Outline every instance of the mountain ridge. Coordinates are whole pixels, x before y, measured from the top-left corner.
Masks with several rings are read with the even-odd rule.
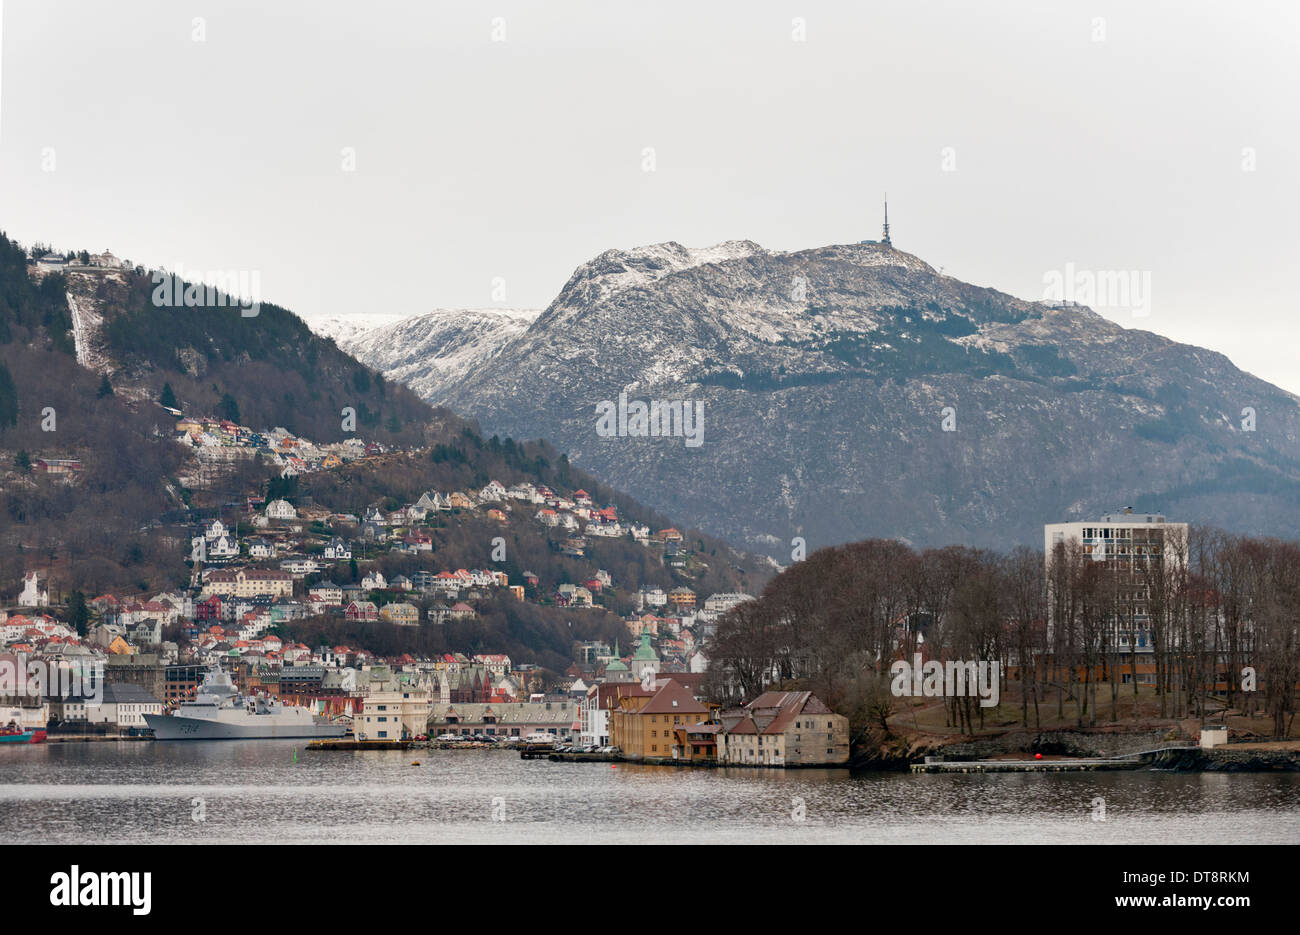
[[[963,541],[994,546],[1035,541],[1042,523],[1132,503],[1187,509],[1191,519],[1224,525],[1250,521],[1281,535],[1297,531],[1285,517],[1300,504],[1300,399],[1236,368],[1224,355],[1116,324],[1087,308],[1030,301],[946,276],[918,257],[879,243],[830,245],[789,252],[768,251],[751,241],[731,241],[714,248],[687,248],[673,242],[602,253],[579,267],[538,320],[441,393],[440,402],[479,420],[487,431],[552,437],[586,468],[658,507],[680,503],[699,525],[744,547],[761,547],[783,559],[794,536],[820,546],[874,536],[895,536],[923,545]],[[596,405],[620,395],[701,400],[708,415],[704,449],[690,452],[663,439],[600,438],[594,430]],[[1244,429],[1247,409],[1257,412],[1257,431]],[[1205,499],[1218,478],[1225,486],[1221,496]],[[942,430],[950,407],[954,432]]]

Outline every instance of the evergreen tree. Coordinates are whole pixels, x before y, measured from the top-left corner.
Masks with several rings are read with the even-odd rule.
[[[18,416],[18,399],[16,387],[11,374],[4,362],[0,361],[0,428],[16,425]]]
[[[220,418],[225,419],[236,424],[240,424],[240,413],[238,405],[235,399],[228,393],[223,395],[218,407],[218,414]]]
[[[30,474],[32,467],[29,453],[25,450],[19,450],[14,459],[15,468],[22,474]]]
[[[101,379],[101,383],[97,392],[97,398],[101,399],[114,395],[114,391],[107,374],[104,374]]]
[[[159,401],[162,406],[169,408],[178,409],[179,407],[173,390],[169,383],[164,383]]]
[[[86,637],[89,615],[89,611],[83,593],[79,590],[74,590],[69,597],[67,609],[67,619],[69,624],[74,627],[79,637]]]

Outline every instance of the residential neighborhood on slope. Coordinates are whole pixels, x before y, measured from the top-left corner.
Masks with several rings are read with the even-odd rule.
[[[651,529],[581,489],[562,491],[525,481],[507,485],[493,479],[477,489],[428,489],[407,504],[375,503],[356,514],[332,511],[311,498],[251,494],[241,503],[190,527],[188,539],[172,539],[190,567],[190,585],[137,595],[120,591],[82,595],[62,568],[52,597],[49,567],[30,567],[11,606],[0,609],[0,652],[81,672],[100,671],[111,690],[95,705],[51,693],[42,700],[6,698],[25,719],[61,731],[127,735],[147,732],[142,715],[160,713],[190,699],[213,666],[229,670],[244,693],[269,695],[345,722],[359,737],[378,740],[444,735],[475,738],[541,735],[607,747],[618,744],[619,724],[642,724],[633,708],[670,684],[697,689],[708,665],[707,644],[721,615],[753,596],[735,591],[698,594],[688,585],[624,582],[599,564],[600,542],[623,539],[663,570],[662,580],[689,581],[703,563],[676,528]],[[604,611],[615,594],[629,611],[619,617],[635,648],[620,640],[574,640],[568,669],[561,673],[492,653],[380,656],[366,645],[364,625],[354,645],[307,645],[288,636],[289,624],[312,619],[412,629],[477,619],[483,601],[503,598],[577,614]],[[195,452],[200,487],[206,470],[223,471],[238,460],[262,457],[272,460],[281,481],[386,453],[380,445],[354,440],[319,446],[279,428],[260,432],[226,419],[190,418],[168,408],[176,422],[173,438]],[[435,528],[462,517],[486,521],[493,530],[531,527],[567,561],[588,565],[576,580],[548,580],[526,568],[512,574],[491,558],[478,567],[438,564]],[[419,569],[402,575],[384,567],[395,557],[419,560]],[[656,725],[654,742],[628,756],[662,754]],[[75,462],[41,460],[55,470],[76,471]],[[622,715],[606,707],[612,698],[628,708]]]

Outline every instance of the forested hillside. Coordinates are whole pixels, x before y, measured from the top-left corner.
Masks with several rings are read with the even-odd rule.
[[[482,438],[474,424],[428,405],[313,333],[290,311],[262,302],[256,316],[243,316],[239,307],[155,304],[155,278],[143,269],[94,269],[82,261],[65,270],[38,268],[19,245],[0,234],[0,584],[0,598],[15,593],[23,570],[42,569],[54,594],[122,589],[138,593],[190,583],[187,547],[194,523],[217,516],[247,525],[246,501],[274,495],[358,516],[371,505],[390,510],[431,490],[477,490],[489,481],[528,482],[570,492],[584,486],[601,505],[616,504],[621,515],[658,529],[674,524],[570,465],[566,456],[544,443]],[[277,426],[321,444],[351,438],[378,443],[386,453],[286,480],[267,453],[196,472],[193,453],[174,439],[175,416],[165,406],[194,418],[212,415],[262,432]],[[621,589],[651,582],[668,587],[684,579],[643,548],[625,540],[600,541],[587,562],[567,558],[543,526],[520,521],[506,533],[511,577],[529,569],[553,584],[584,580],[595,561],[615,575]],[[385,554],[378,564],[390,572],[484,565],[486,545],[501,532],[475,511],[439,516],[431,526],[437,551],[425,561]],[[692,586],[704,591],[758,588],[768,570],[717,541],[693,534],[689,547],[703,559],[692,571]],[[75,474],[43,474],[40,464],[53,458],[79,462]],[[526,622],[512,610],[502,614],[524,628],[512,639],[528,643]],[[626,597],[609,597],[610,610],[630,610]]]

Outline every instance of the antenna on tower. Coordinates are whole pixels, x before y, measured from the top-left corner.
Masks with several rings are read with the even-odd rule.
[[[885,193],[884,206],[884,219],[882,239],[881,243],[885,246],[892,247],[889,230],[888,213],[887,193]]]

